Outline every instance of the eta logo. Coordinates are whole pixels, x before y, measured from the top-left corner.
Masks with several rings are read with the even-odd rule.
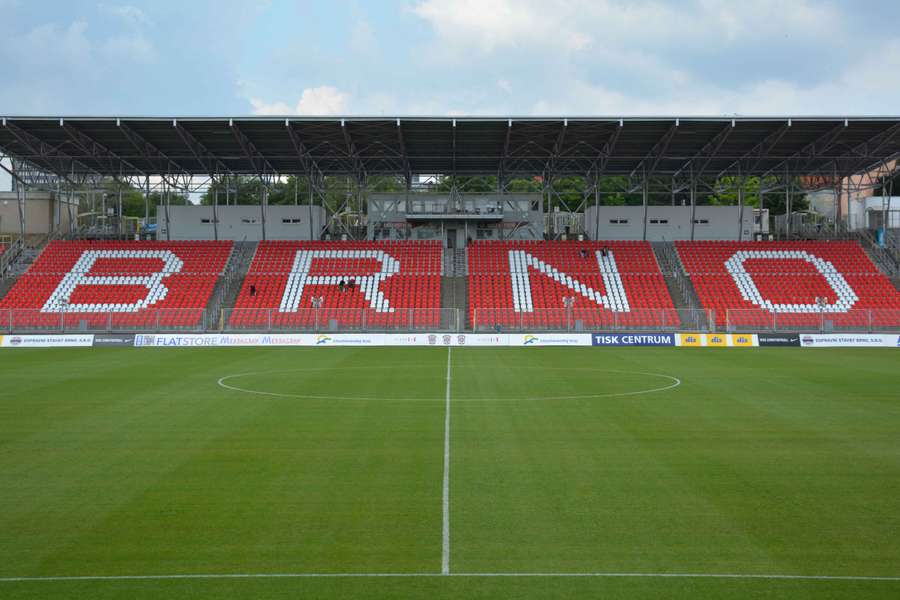
[[[537,343],[539,342],[539,338],[531,334],[529,334],[524,337],[524,345],[528,345],[532,344]]]
[[[328,336],[323,334],[321,334],[317,336],[316,341],[316,345],[322,345],[327,344],[334,340]]]

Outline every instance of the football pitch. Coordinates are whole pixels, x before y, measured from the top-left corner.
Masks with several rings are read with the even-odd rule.
[[[175,598],[783,598],[900,598],[900,355],[895,350],[516,348],[203,348],[10,350],[0,353],[0,598],[168,599]]]

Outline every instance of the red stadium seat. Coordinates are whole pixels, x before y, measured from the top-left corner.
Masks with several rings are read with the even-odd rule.
[[[228,323],[233,329],[265,329],[276,328],[297,329],[326,328],[333,321],[342,329],[363,327],[385,329],[438,327],[440,323],[440,279],[442,248],[439,242],[333,241],[266,241],[260,243]],[[317,310],[312,301],[320,296],[324,301]],[[338,287],[341,280],[348,284],[343,291]]]
[[[19,327],[74,328],[85,325],[89,328],[150,328],[161,327],[184,328],[199,326],[217,279],[225,267],[232,248],[232,242],[90,241],[55,241],[50,243],[4,298],[0,299],[0,327]]]
[[[819,328],[829,319],[835,327],[900,327],[900,294],[872,262],[857,241],[738,242],[704,241],[700,242],[676,242],[677,251],[704,307],[715,311],[716,323],[721,326],[756,328]]]
[[[558,241],[477,241],[469,246],[469,294],[470,318],[473,326],[481,329],[495,326],[531,328],[551,328],[570,327],[575,320],[593,328],[616,327],[646,327],[677,326],[678,318],[650,243],[623,241],[596,242]],[[575,298],[571,311],[564,307],[563,298]]]

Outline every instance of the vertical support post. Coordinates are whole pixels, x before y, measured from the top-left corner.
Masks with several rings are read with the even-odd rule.
[[[117,213],[118,227],[117,227],[120,240],[124,236],[125,232],[124,223],[122,191],[121,186],[120,186],[117,193]]]
[[[764,211],[765,207],[764,204],[763,185],[763,181],[761,177],[759,181],[758,194],[758,202],[760,214],[759,213],[760,221],[760,234],[763,235],[764,227],[768,227],[768,218],[763,222],[764,216]]]
[[[695,241],[696,203],[696,183],[692,169],[690,180],[689,188],[690,202],[690,240]]]
[[[315,235],[313,227],[313,215],[312,210],[314,194],[313,193],[313,177],[311,172],[308,176],[308,184],[309,195],[307,200],[308,212],[309,240],[316,240],[318,236]]]
[[[739,176],[737,193],[739,210],[738,235],[738,242],[743,241],[743,227],[744,205],[744,190],[743,179]]]
[[[266,239],[266,220],[268,197],[268,186],[265,184],[263,184],[261,194],[261,228],[262,240],[265,241]]]
[[[218,184],[214,182],[213,207],[212,213],[214,236],[214,240],[218,241],[218,208],[219,186]]]
[[[171,242],[171,233],[170,214],[169,210],[170,200],[170,191],[167,183],[164,186],[164,207],[166,226],[166,240]]]
[[[789,173],[786,168],[785,197],[785,231],[786,239],[790,240],[792,236],[792,199],[793,192]]]
[[[19,225],[22,242],[24,243],[27,230],[26,221],[27,223],[27,186],[24,184],[16,187],[19,212],[19,218],[20,222]]]
[[[642,230],[642,240],[646,242],[647,236],[648,205],[649,201],[649,183],[647,175],[646,168],[642,169],[642,203],[643,207]]]
[[[147,227],[149,226],[150,211],[150,188],[149,175],[145,179],[145,192],[144,196],[145,204],[145,213],[144,226]]]
[[[61,178],[57,178],[57,182],[55,198],[55,213],[53,231],[56,232],[61,229],[61,204],[62,200],[61,185]]]

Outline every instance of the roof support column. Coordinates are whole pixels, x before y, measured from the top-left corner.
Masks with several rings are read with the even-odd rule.
[[[642,240],[647,241],[647,224],[648,214],[649,192],[649,183],[646,168],[642,168],[642,201],[643,207],[642,230]]]
[[[60,231],[61,227],[61,204],[62,200],[61,185],[61,178],[57,178],[56,183],[54,221],[53,231],[56,232]]]
[[[166,240],[171,242],[171,229],[169,208],[170,202],[170,192],[168,183],[164,183],[164,204],[166,227]]]
[[[20,223],[19,224],[20,233],[23,244],[24,243],[27,229],[26,226],[26,216],[27,208],[26,204],[27,198],[27,186],[23,183],[22,185],[16,186],[18,205]]]
[[[743,180],[739,174],[737,193],[739,211],[738,228],[738,240],[739,242],[743,241],[743,228],[744,206],[744,189]]]
[[[212,209],[212,215],[214,234],[214,240],[218,242],[218,208],[219,186],[215,181],[214,183],[214,189]]]
[[[268,194],[268,189],[267,185],[263,183],[262,187],[261,196],[261,232],[262,240],[265,241],[266,239],[266,218],[267,214]]]
[[[308,207],[308,220],[309,236],[309,240],[313,240],[317,239],[314,235],[312,219],[313,190],[313,176],[311,171],[308,177],[308,188],[309,194],[307,203]]]
[[[792,238],[792,204],[793,196],[792,183],[788,169],[786,167],[785,196],[786,200],[785,207],[785,225],[786,239],[789,240]]]
[[[150,210],[150,185],[149,176],[145,176],[145,190],[144,194],[145,214],[144,224],[146,228],[149,226]]]
[[[697,193],[696,179],[692,170],[691,172],[689,188],[690,200],[690,240],[694,242],[695,238],[696,212],[696,191]]]
[[[117,220],[118,218],[117,229],[118,236],[121,240],[124,236],[125,232],[123,218],[123,209],[122,190],[120,185],[117,192]]]

